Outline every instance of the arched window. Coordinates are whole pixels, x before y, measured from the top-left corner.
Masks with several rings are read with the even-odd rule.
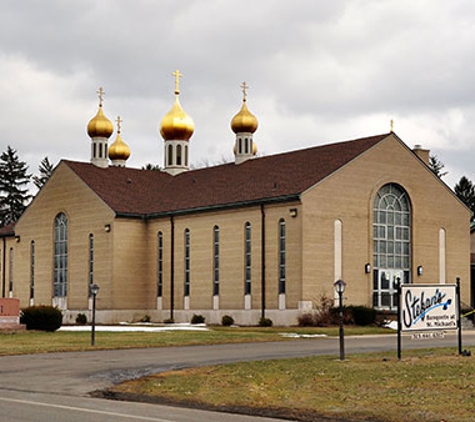
[[[168,164],[169,166],[173,165],[173,147],[170,143],[168,146]]]
[[[89,284],[88,288],[89,296],[91,296],[91,287],[94,283],[94,235],[90,233],[89,238],[89,274],[88,281],[89,279]]]
[[[285,220],[281,219],[279,222],[279,294],[285,294],[286,290],[286,231]]]
[[[245,255],[244,253],[245,271],[245,295],[251,295],[251,224],[248,222],[246,222],[245,227],[245,243],[244,247]]]
[[[190,296],[190,277],[191,273],[190,264],[190,230],[187,228],[184,233],[184,245],[185,249],[184,260],[184,296]]]
[[[54,223],[54,268],[53,285],[54,297],[67,297],[68,258],[68,219],[64,213],[61,213],[56,216]]]
[[[176,164],[178,165],[182,165],[182,147],[181,145],[177,145],[176,150]]]
[[[220,246],[220,234],[218,226],[214,226],[213,233],[214,234],[213,239],[214,266],[214,272],[213,295],[218,297],[219,293],[219,287],[220,281],[219,270]]]
[[[158,263],[157,284],[157,296],[162,298],[163,294],[163,234],[162,232],[158,232]]]
[[[373,304],[375,308],[386,309],[392,309],[396,307],[395,282],[410,283],[411,243],[411,214],[408,196],[401,186],[394,184],[387,184],[381,188],[375,198],[374,205],[373,244],[374,251],[373,264]]]
[[[34,300],[34,295],[35,275],[35,242],[33,239],[30,244],[30,300]]]
[[[9,254],[9,297],[12,298],[13,296],[13,276],[14,256],[14,249],[10,247]]]

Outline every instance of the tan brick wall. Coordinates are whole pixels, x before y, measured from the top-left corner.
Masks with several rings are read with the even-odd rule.
[[[261,309],[261,207],[246,208],[204,213],[175,217],[175,299],[174,306],[176,310],[182,310],[184,303],[184,233],[186,228],[190,229],[191,255],[190,309],[213,309],[213,246],[214,226],[218,225],[220,233],[220,283],[219,306],[221,310],[244,309],[244,258],[245,222],[251,222],[252,286],[252,309]],[[289,215],[289,209],[293,204],[266,206],[266,247],[267,251],[266,268],[266,305],[270,308],[277,308],[278,302],[278,223],[281,217],[287,221],[287,306],[297,308],[301,290],[300,282],[301,264],[299,256],[300,218],[293,219]],[[153,267],[152,272],[156,283],[157,265],[157,232],[162,231],[164,238],[164,308],[169,310],[170,286],[170,230],[171,224],[169,219],[149,222],[149,237],[153,243],[153,256],[148,255]]]
[[[60,164],[49,182],[37,195],[15,227],[15,232],[21,239],[19,243],[12,243],[15,250],[14,283],[14,295],[20,299],[22,307],[29,305],[30,265],[30,244],[34,239],[36,252],[35,263],[35,304],[51,304],[53,280],[53,239],[54,221],[59,212],[64,212],[68,218],[69,224],[68,280],[68,308],[73,309],[87,309],[88,294],[89,248],[89,233],[95,234],[95,278],[101,285],[101,296],[104,302],[111,302],[106,298],[107,284],[101,281],[110,279],[112,246],[110,234],[104,231],[104,225],[112,223],[114,214],[66,165]]]
[[[343,229],[343,279],[349,283],[346,295],[351,303],[371,305],[372,274],[365,274],[364,265],[368,262],[373,264],[372,225],[372,213],[374,198],[379,189],[386,183],[397,183],[406,190],[411,201],[412,215],[412,243],[413,247],[412,280],[418,283],[439,283],[439,229],[446,229],[446,281],[452,284],[458,276],[462,279],[462,300],[469,301],[469,225],[470,213],[436,177],[402,144],[394,138],[390,137],[309,191],[303,198],[303,241],[304,245],[303,292],[304,300],[312,300],[323,293],[333,297],[334,267],[334,220],[341,219]],[[424,266],[424,276],[418,277],[414,272],[418,265]]]

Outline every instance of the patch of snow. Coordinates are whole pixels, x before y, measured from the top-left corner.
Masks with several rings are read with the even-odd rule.
[[[121,323],[118,325],[109,326],[97,325],[95,327],[95,331],[110,332],[154,332],[177,331],[209,331],[205,324],[171,324],[164,326],[158,326],[150,324],[142,324],[144,323],[137,324]],[[91,331],[91,325],[78,326],[74,325],[75,326],[62,326],[58,331],[70,331],[74,332]]]

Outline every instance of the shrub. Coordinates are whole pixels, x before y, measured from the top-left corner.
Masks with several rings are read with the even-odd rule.
[[[79,325],[83,325],[87,324],[87,316],[85,314],[81,313],[80,313],[76,316],[75,323]]]
[[[375,309],[364,306],[348,306],[347,308],[351,313],[353,317],[354,324],[361,326],[365,326],[373,324],[376,322],[377,315],[377,311]]]
[[[173,318],[168,318],[164,320],[164,323],[167,324],[173,324],[175,322]]]
[[[27,330],[38,330],[42,331],[53,332],[60,328],[62,324],[62,313],[57,307],[47,306],[34,306],[28,307],[22,310],[21,323],[26,325]]]
[[[151,321],[151,317],[148,315],[144,315],[140,320],[140,322],[145,323],[149,323]]]
[[[259,326],[262,327],[272,327],[273,325],[273,321],[269,318],[261,317],[259,321]]]
[[[298,316],[298,326],[303,327],[312,327],[316,325],[315,318],[315,313],[309,312],[304,313]]]
[[[228,315],[224,315],[222,318],[222,325],[227,327],[232,325],[234,324],[234,320],[232,316]]]
[[[205,317],[202,315],[200,315],[194,314],[191,320],[191,324],[201,324],[205,323]]]

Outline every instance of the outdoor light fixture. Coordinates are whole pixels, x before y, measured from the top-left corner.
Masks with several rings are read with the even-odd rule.
[[[422,276],[423,274],[423,266],[421,265],[420,264],[417,268],[417,274],[418,276]]]
[[[335,292],[339,295],[339,306],[340,324],[339,333],[340,355],[340,361],[344,361],[345,359],[344,339],[343,316],[343,294],[346,288],[346,282],[340,279],[334,283]]]
[[[105,232],[110,232],[111,230],[111,226],[110,224],[106,224],[104,227]]]
[[[14,237],[16,238],[15,239],[16,243],[19,243],[21,239],[22,238],[18,235]]]
[[[289,208],[289,213],[292,218],[294,218],[298,215],[298,211],[297,208],[291,208],[290,210]]]
[[[90,292],[92,296],[92,311],[91,332],[91,346],[95,346],[95,321],[96,301],[96,297],[99,292],[99,286],[96,284],[94,284],[90,286]]]
[[[365,266],[365,273],[368,274],[371,272],[371,265],[370,263],[366,263]]]

